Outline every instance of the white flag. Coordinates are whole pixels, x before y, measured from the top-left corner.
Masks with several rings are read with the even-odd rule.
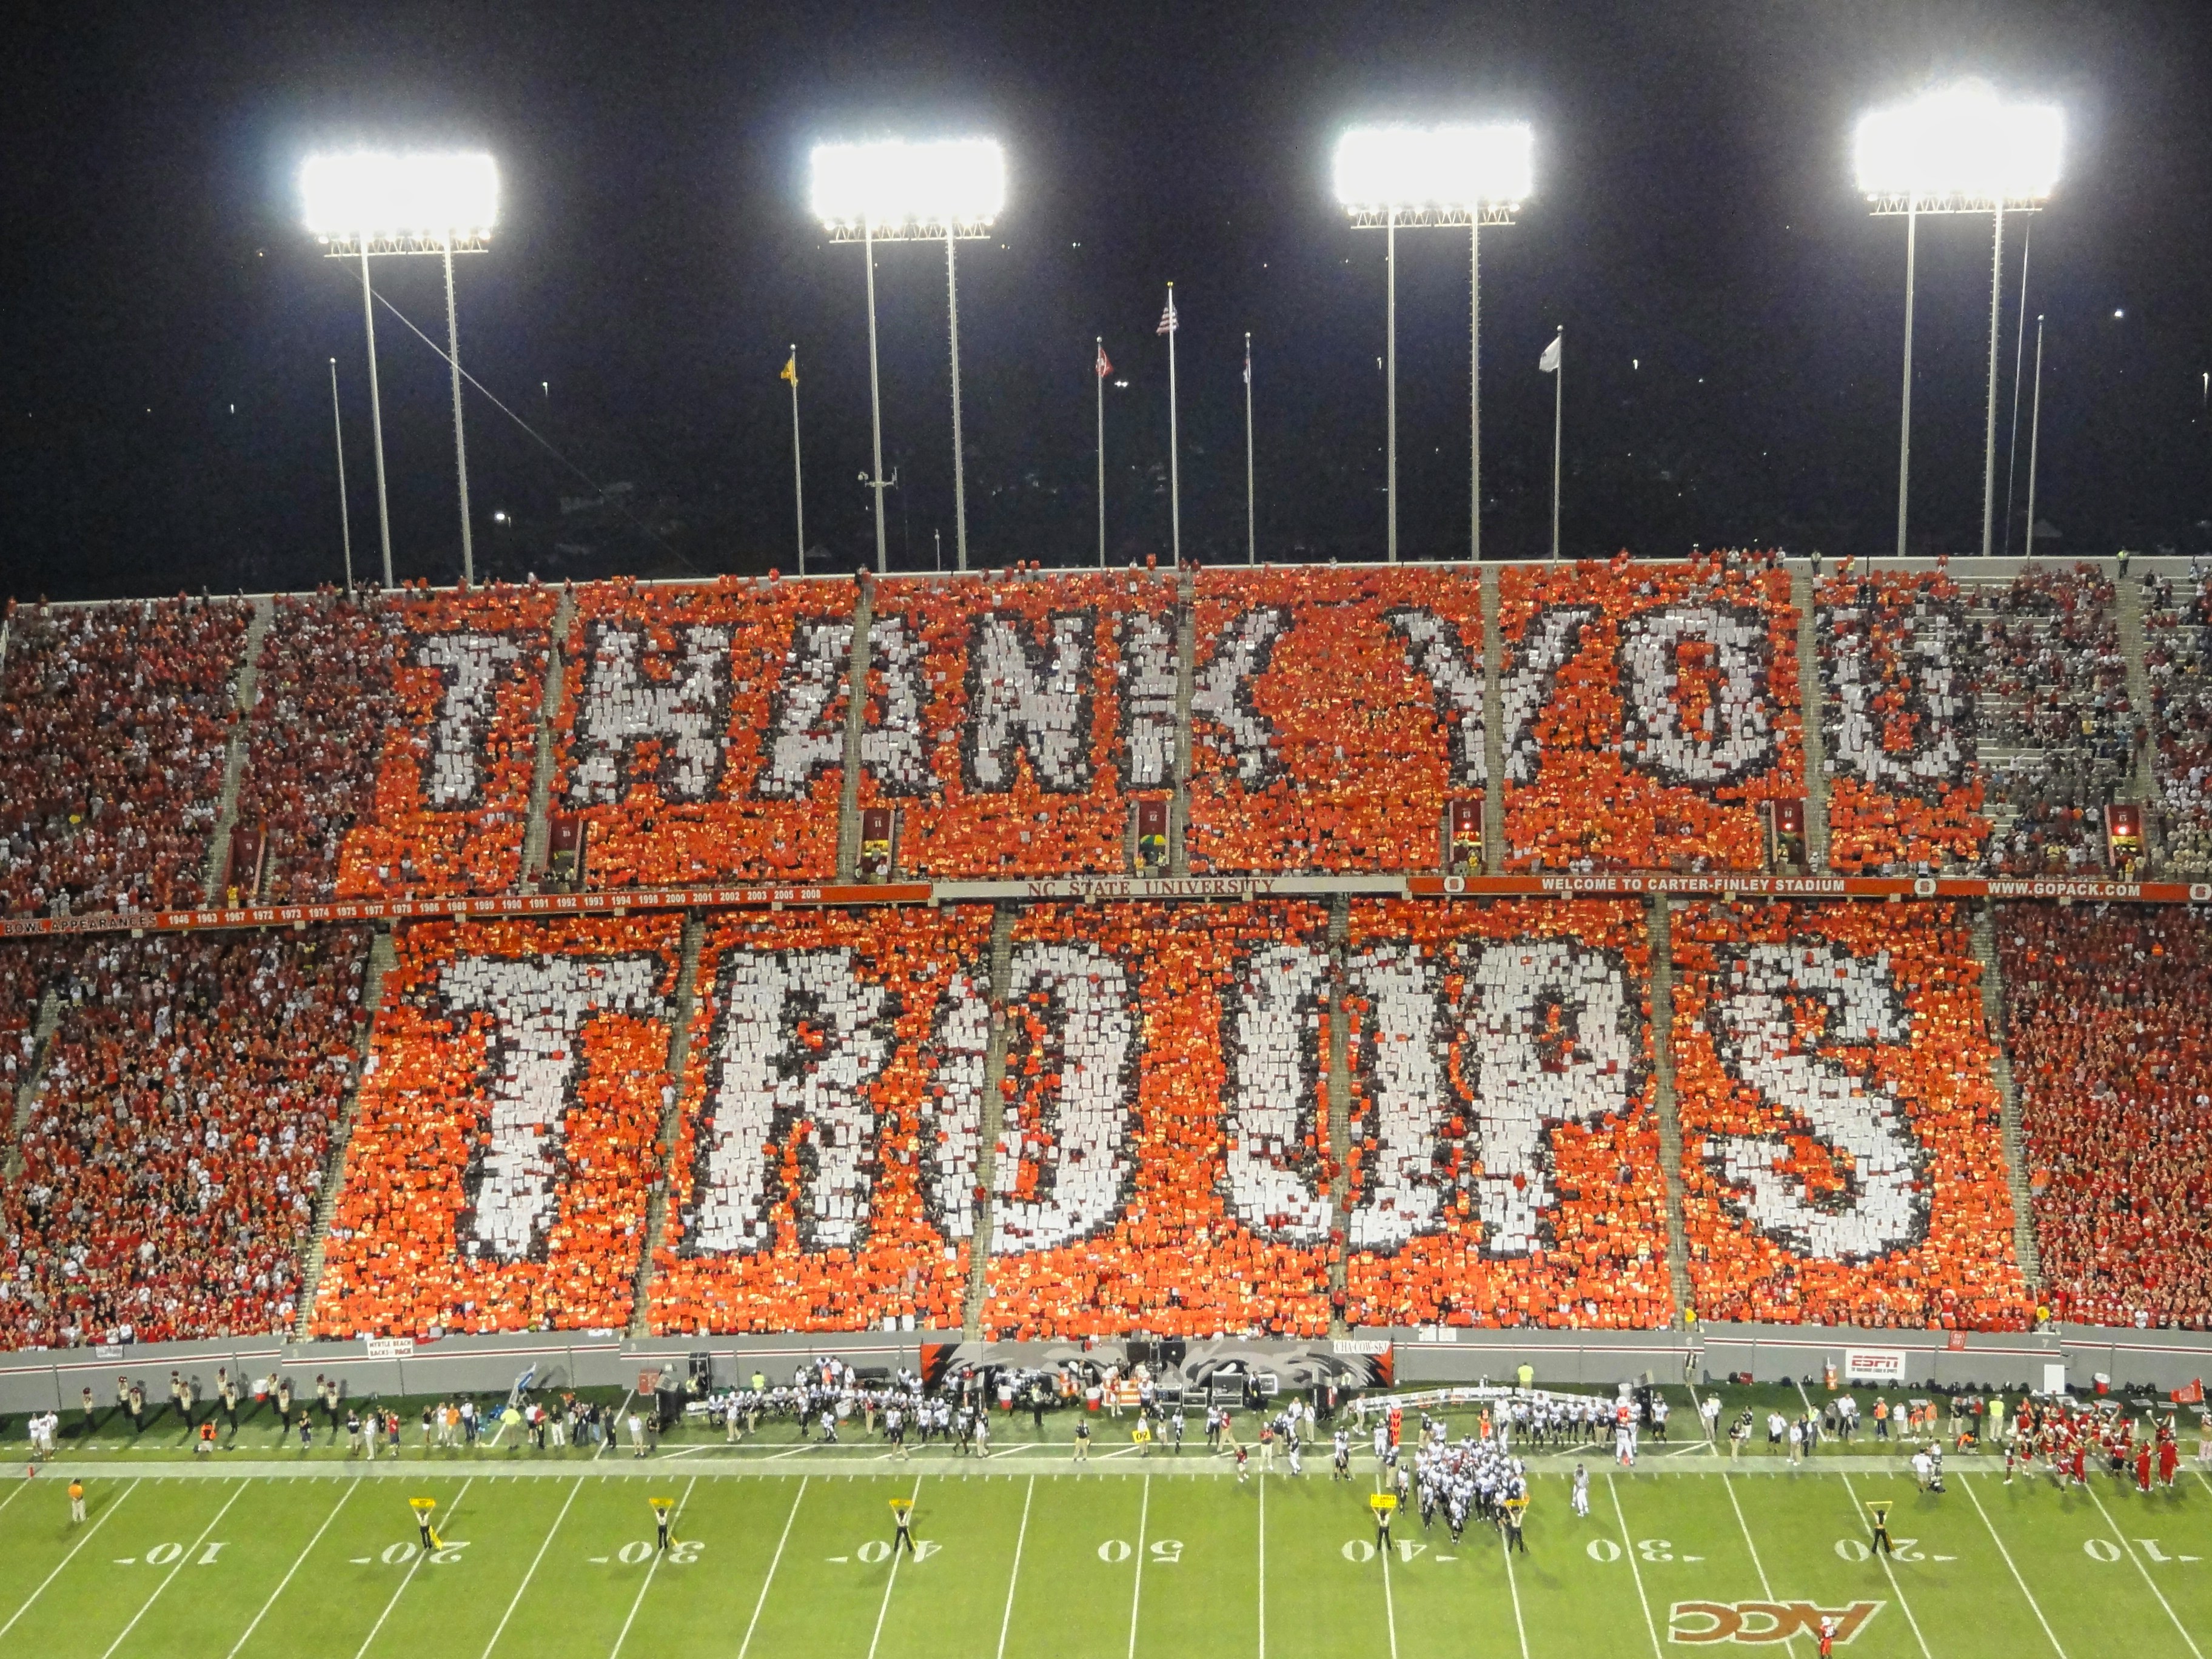
[[[1555,336],[1554,339],[1547,345],[1540,359],[1539,370],[1547,374],[1557,372],[1561,365],[1562,336]]]

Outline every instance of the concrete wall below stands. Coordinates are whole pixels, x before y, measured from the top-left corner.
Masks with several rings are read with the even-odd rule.
[[[1850,1346],[1904,1352],[1904,1383],[2044,1388],[2048,1366],[2063,1364],[2069,1387],[2087,1391],[2100,1372],[2116,1382],[2172,1389],[2212,1373],[2212,1334],[2060,1326],[2040,1334],[1971,1334],[1955,1348],[1947,1333],[1710,1323],[1694,1333],[1494,1331],[1374,1332],[1346,1352],[1383,1339],[1394,1342],[1395,1381],[1410,1384],[1510,1380],[1525,1361],[1541,1382],[1602,1384],[1646,1378],[1664,1382],[1747,1372],[1761,1382],[1819,1376]],[[531,1367],[538,1387],[635,1387],[642,1371],[708,1353],[718,1384],[761,1370],[780,1382],[811,1357],[832,1352],[864,1369],[920,1369],[922,1344],[959,1344],[958,1333],[884,1333],[634,1340],[583,1333],[447,1337],[401,1358],[369,1358],[365,1343],[284,1343],[271,1338],[0,1354],[0,1414],[76,1407],[88,1385],[100,1410],[112,1407],[118,1375],[144,1382],[150,1405],[167,1405],[168,1371],[179,1370],[211,1400],[218,1367],[252,1381],[281,1367],[310,1401],[316,1375],[340,1378],[350,1396],[503,1392]],[[1081,1349],[1082,1344],[988,1345],[990,1359],[1036,1364]],[[1235,1346],[1259,1355],[1280,1350],[1285,1363],[1330,1345],[1254,1342]],[[1119,1356],[1120,1344],[1104,1344],[1097,1357]]]

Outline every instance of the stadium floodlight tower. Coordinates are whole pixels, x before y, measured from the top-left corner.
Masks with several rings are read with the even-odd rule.
[[[1994,505],[1994,467],[2002,254],[2005,213],[2036,211],[2057,185],[2063,139],[2063,112],[2051,106],[2003,103],[1987,82],[1969,81],[1929,91],[1911,103],[1867,115],[1858,123],[1855,143],[1856,179],[1876,216],[1903,216],[1906,222],[1906,288],[1898,510],[1898,554],[1906,554],[1917,220],[1922,215],[1992,214],[1994,224],[1982,554],[1991,552]]]
[[[921,142],[895,140],[817,145],[811,157],[811,208],[833,241],[862,245],[866,271],[872,416],[872,476],[878,574],[888,570],[872,247],[879,241],[944,241],[946,253],[956,500],[956,555],[957,568],[967,569],[956,252],[958,240],[988,238],[1005,201],[1005,159],[1000,144],[990,139],[971,138]]]
[[[1389,562],[1397,562],[1395,292],[1395,237],[1401,228],[1468,228],[1470,232],[1471,496],[1470,558],[1480,559],[1480,231],[1484,226],[1511,225],[1521,204],[1532,192],[1532,131],[1524,123],[1426,126],[1389,125],[1352,128],[1340,137],[1334,156],[1334,189],[1355,229],[1382,229],[1386,236],[1386,540]]]
[[[360,258],[367,329],[385,586],[393,585],[368,261],[372,255],[434,255],[444,259],[449,362],[456,447],[464,580],[473,586],[472,544],[452,256],[486,251],[497,212],[498,174],[492,157],[478,153],[353,153],[311,156],[301,169],[301,189],[307,230],[323,243],[329,258]]]

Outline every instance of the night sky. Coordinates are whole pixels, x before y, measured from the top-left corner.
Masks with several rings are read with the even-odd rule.
[[[1492,557],[1540,555],[1547,545],[1552,382],[1534,365],[1555,325],[1566,327],[1565,550],[1676,556],[1696,542],[1863,554],[1893,548],[1905,229],[1869,217],[1849,176],[1855,115],[1967,72],[2065,106],[2067,176],[2034,228],[2027,313],[2049,315],[2039,505],[2065,554],[2212,548],[2212,261],[2211,5],[1911,3],[844,6],[783,6],[46,7],[11,26],[0,76],[0,592],[61,598],[309,586],[341,570],[327,362],[338,359],[356,570],[374,568],[377,536],[357,266],[328,260],[298,226],[297,163],[318,147],[484,148],[502,167],[502,223],[491,252],[459,263],[462,361],[592,481],[633,486],[606,507],[586,484],[471,391],[468,431],[479,570],[509,577],[763,570],[794,565],[787,348],[800,350],[810,538],[839,570],[872,556],[862,255],[828,241],[805,213],[805,155],[821,137],[994,134],[1008,149],[1011,189],[999,236],[959,255],[970,542],[975,562],[1094,561],[1092,337],[1129,385],[1107,391],[1108,518],[1114,558],[1167,554],[1165,345],[1153,332],[1168,278],[1178,288],[1185,551],[1212,562],[1243,556],[1242,335],[1255,342],[1260,555],[1276,560],[1382,556],[1382,239],[1348,229],[1328,189],[1334,135],[1354,119],[1527,118],[1537,132],[1537,190],[1517,226],[1484,235],[1485,544]],[[1915,550],[1978,549],[1991,234],[1979,217],[1923,222],[1915,404]],[[1467,542],[1467,246],[1464,232],[1405,234],[1399,264],[1402,555],[1464,557]],[[892,568],[927,568],[953,516],[943,253],[887,247],[878,265]],[[451,580],[459,568],[448,388],[442,362],[384,312],[378,331],[398,574]],[[382,259],[375,278],[397,308],[442,339],[438,262]],[[1998,489],[2004,490],[2022,238],[2014,220],[2006,248]],[[2013,545],[2019,550],[2028,448],[2022,400]]]

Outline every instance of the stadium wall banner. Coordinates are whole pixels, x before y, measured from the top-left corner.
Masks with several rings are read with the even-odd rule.
[[[1899,1385],[1905,1382],[1908,1354],[1903,1350],[1888,1348],[1846,1348],[1844,1352],[1844,1374],[1846,1381]]]
[[[688,911],[1065,900],[1094,903],[1179,901],[1217,902],[1343,893],[1418,898],[1711,896],[1727,899],[1790,898],[1877,900],[1976,899],[2171,904],[2212,904],[2212,883],[2132,882],[2062,878],[1783,877],[1651,872],[1473,877],[1398,873],[1177,878],[1073,877],[1018,880],[732,885],[568,893],[524,893],[0,918],[0,938],[212,931],[428,920],[543,919],[578,915],[623,915],[634,911]]]

